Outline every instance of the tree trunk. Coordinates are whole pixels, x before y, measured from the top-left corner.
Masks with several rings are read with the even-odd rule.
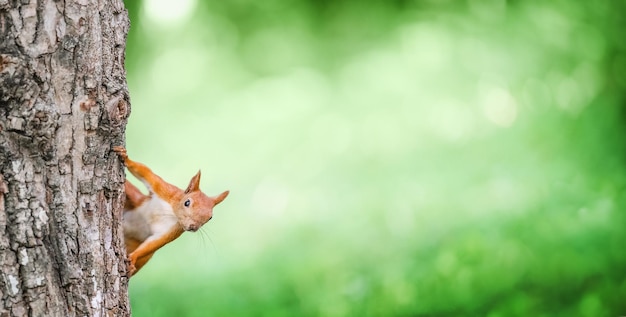
[[[129,22],[122,0],[93,1],[84,0],[0,0],[0,301],[0,316],[123,316],[130,315],[123,236],[120,228],[124,174],[121,162],[110,150],[112,145],[124,145],[124,131],[130,108],[124,68],[125,43]]]

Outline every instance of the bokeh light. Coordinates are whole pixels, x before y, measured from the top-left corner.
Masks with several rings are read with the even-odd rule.
[[[127,67],[133,108],[126,134],[128,153],[173,183],[183,187],[198,169],[203,169],[202,190],[213,195],[230,188],[231,193],[200,233],[188,233],[157,252],[153,259],[131,282],[130,296],[134,316],[619,316],[626,314],[626,263],[625,170],[624,114],[626,77],[625,4],[619,1],[592,2],[550,1],[300,1],[142,1],[127,3],[133,24],[128,42]]]

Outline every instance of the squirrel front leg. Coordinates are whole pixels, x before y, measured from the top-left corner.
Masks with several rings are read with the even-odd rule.
[[[159,176],[152,172],[152,170],[143,164],[132,160],[128,157],[126,149],[121,146],[116,146],[112,149],[123,159],[128,170],[139,180],[146,185],[150,192],[155,193],[160,197],[164,198],[167,202],[172,200],[170,199],[177,195],[180,190],[174,186],[166,182]]]
[[[147,238],[139,247],[129,254],[129,258],[130,262],[129,267],[129,272],[130,276],[134,275],[143,265],[145,265],[155,252],[162,247],[180,236],[184,232],[183,228],[177,225],[161,236],[152,236]]]

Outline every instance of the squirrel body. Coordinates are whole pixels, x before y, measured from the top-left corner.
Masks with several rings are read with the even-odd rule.
[[[229,191],[225,191],[218,196],[210,197],[199,190],[200,171],[192,178],[186,191],[166,182],[143,164],[129,159],[125,148],[117,146],[112,149],[123,159],[128,170],[148,188],[149,195],[144,195],[140,190],[127,180],[125,182],[126,201],[124,206],[123,225],[126,248],[130,263],[128,269],[131,277],[146,264],[158,249],[177,238],[185,231],[196,231],[212,218],[213,208],[228,196]]]

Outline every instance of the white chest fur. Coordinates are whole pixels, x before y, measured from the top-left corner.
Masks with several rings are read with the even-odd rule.
[[[170,230],[178,221],[170,204],[161,199],[157,195],[153,195],[134,210],[124,212],[124,232],[126,236],[142,241],[151,236],[160,236]]]

